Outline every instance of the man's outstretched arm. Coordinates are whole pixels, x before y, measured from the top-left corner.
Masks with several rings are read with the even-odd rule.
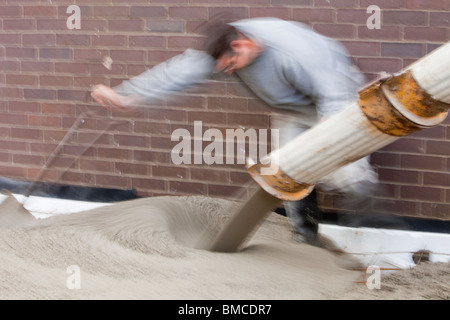
[[[205,52],[189,49],[182,54],[176,56],[148,70],[137,76],[125,81],[116,87],[112,88],[100,84],[93,87],[92,96],[98,103],[107,108],[116,109],[121,111],[125,111],[132,107],[154,103],[163,99],[171,96],[198,84],[205,82],[209,77],[213,71],[215,66],[215,60]]]

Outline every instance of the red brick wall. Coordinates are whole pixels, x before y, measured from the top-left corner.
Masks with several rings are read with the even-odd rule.
[[[272,16],[305,22],[319,32],[343,42],[369,80],[376,78],[380,72],[396,72],[450,39],[450,0],[444,0],[238,0],[133,0],[80,0],[76,1],[0,0],[0,163],[0,176],[31,181],[37,178],[45,163],[82,111],[95,111],[68,138],[68,142],[42,179],[58,183],[127,189],[134,188],[142,196],[194,194],[210,196],[233,197],[250,180],[242,165],[173,165],[169,154],[176,143],[169,138],[176,128],[186,128],[193,132],[193,121],[203,121],[203,128],[267,128],[270,124],[270,110],[263,105],[235,78],[213,80],[204,87],[186,93],[181,100],[128,114],[112,113],[98,107],[88,96],[90,85],[101,83],[113,86],[190,47],[198,47],[200,38],[194,31],[199,24],[218,12],[226,10],[238,18]],[[379,211],[404,215],[450,219],[450,119],[441,125],[406,137],[373,154],[373,163],[379,173],[384,189],[376,197]],[[81,29],[68,30],[66,22],[73,12],[67,13],[68,5],[77,4],[81,10]],[[381,10],[381,29],[369,29],[365,23],[372,13],[365,12],[370,5],[377,5]],[[334,209],[334,197],[324,197],[323,207]],[[113,59],[112,69],[108,70],[101,62],[106,55]]]

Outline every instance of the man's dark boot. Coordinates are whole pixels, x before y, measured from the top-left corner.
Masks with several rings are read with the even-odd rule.
[[[297,242],[310,244],[313,245],[317,245],[318,226],[321,215],[317,201],[317,195],[314,189],[308,196],[301,200],[287,204],[286,212],[291,221],[291,223],[296,234],[295,239]]]

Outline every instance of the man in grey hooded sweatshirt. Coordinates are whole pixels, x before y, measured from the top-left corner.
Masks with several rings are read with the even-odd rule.
[[[255,18],[226,23],[217,21],[208,25],[203,51],[190,49],[113,88],[100,85],[94,87],[92,97],[104,107],[125,110],[137,104],[152,103],[207,81],[214,72],[224,72],[229,75],[235,73],[259,98],[278,111],[271,128],[280,129],[280,147],[284,144],[322,120],[340,111],[358,98],[358,90],[363,84],[363,76],[353,65],[346,51],[340,43],[316,33],[301,23],[273,18]],[[320,185],[325,190],[336,190],[342,192],[350,199],[366,199],[378,182],[377,176],[366,157],[344,167],[325,177]],[[319,208],[314,190],[310,195],[299,201],[285,203],[286,212],[296,233],[296,241],[316,244],[318,228]]]

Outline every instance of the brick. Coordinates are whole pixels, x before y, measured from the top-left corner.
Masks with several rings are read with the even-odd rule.
[[[292,19],[291,10],[290,8],[270,7],[272,8],[250,8],[249,16],[250,18],[257,17],[273,17],[288,20]]]
[[[12,17],[14,16],[18,17],[22,15],[22,7],[17,5],[0,5],[0,12],[2,17]]]
[[[413,169],[424,170],[445,171],[445,158],[441,157],[430,156],[424,155],[409,155],[405,154],[400,156],[400,164],[402,168]]]
[[[185,21],[180,19],[178,20],[158,20],[148,19],[146,22],[146,30],[150,32],[164,33],[168,32],[181,33],[185,32]]]
[[[23,96],[22,89],[17,88],[5,87],[0,87],[0,96],[3,98],[22,98]]]
[[[434,41],[443,42],[447,40],[447,31],[445,28],[429,27],[405,27],[404,40],[412,40],[416,41],[419,40]]]
[[[90,146],[92,145],[79,145],[65,144],[62,151],[62,154],[70,156],[73,156],[73,160],[77,160],[77,164],[79,164],[80,160],[86,157],[86,158],[89,157],[89,160],[92,160],[92,157],[96,157],[96,149],[92,147]]]
[[[398,0],[394,1],[390,0],[377,0],[374,4],[373,0],[360,0],[360,7],[365,8],[369,7],[371,5],[376,5],[380,7],[380,9],[404,9],[405,7],[405,2],[408,0]]]
[[[183,167],[177,166],[170,166],[156,165],[152,167],[152,176],[155,177],[175,178],[182,179],[187,177],[188,175],[188,169]]]
[[[327,0],[316,0],[315,2],[315,6],[321,7],[319,6],[330,6],[330,5],[336,8],[353,8],[358,6],[358,1],[356,0],[336,0],[332,2],[331,2]]]
[[[152,149],[157,149],[165,151],[171,150],[178,142],[173,142],[172,143],[171,138],[167,137],[153,136],[151,138],[150,145]]]
[[[230,0],[230,4],[233,5],[243,5],[245,4],[253,6],[269,6],[271,1],[269,0]],[[226,4],[229,2],[225,0],[218,0],[213,3],[217,4]],[[195,0],[195,2],[203,3],[209,3],[212,1],[208,0],[202,0],[204,1],[199,0]]]
[[[415,132],[409,136],[412,138],[425,139],[445,139],[445,127],[441,125],[440,125],[430,128],[425,129],[427,130],[422,130]]]
[[[11,20],[7,19],[3,19],[3,29],[6,30],[33,30],[35,27],[35,21],[31,19],[15,19]]]
[[[107,82],[108,79],[104,77],[82,76],[72,77],[73,81],[73,87],[76,88],[82,88],[87,90],[90,86],[98,84]]]
[[[406,8],[411,9],[416,9],[435,10],[450,10],[450,3],[446,0],[406,0]]]
[[[170,124],[164,123],[152,123],[145,121],[136,121],[134,124],[134,132],[140,134],[161,135],[170,135],[172,132]]]
[[[132,47],[146,47],[144,48],[153,47],[165,47],[166,43],[165,39],[164,37],[156,36],[130,36],[129,39],[129,46]]]
[[[297,21],[304,22],[330,22],[335,21],[335,11],[331,9],[304,8],[298,9],[294,8],[292,12],[292,18]]]
[[[54,66],[52,62],[32,61],[21,61],[21,71],[26,72],[37,72],[41,73],[46,72],[53,72],[53,66]]]
[[[177,55],[182,53],[182,50],[152,50],[148,52],[148,62],[157,64],[158,63],[165,61]]]
[[[449,173],[445,173],[439,172],[440,173],[434,172],[424,172],[423,175],[423,182],[425,185],[432,186],[450,187],[450,175]]]
[[[180,36],[172,36],[168,38],[168,44],[167,44],[169,48],[181,48],[185,49],[190,48],[199,49],[201,48],[203,43],[203,39],[202,37]]]
[[[88,173],[84,173],[68,171],[64,171],[60,179],[64,179],[65,183],[70,184],[74,184],[79,185],[83,184],[88,185],[93,185],[97,182],[98,176],[95,176]],[[118,182],[115,180],[120,180],[113,177],[111,177],[111,181],[116,182]],[[110,188],[110,185],[105,186]]]
[[[209,181],[219,181],[223,183],[225,183],[229,181],[229,173],[226,171],[218,169],[211,168],[191,167],[190,170],[190,177],[192,180]]]
[[[83,101],[85,100],[88,94],[85,90],[58,90],[57,93],[57,99],[60,100],[66,100]]]
[[[450,141],[427,141],[426,144],[426,148],[427,154],[434,155],[442,155],[449,156],[450,154]]]
[[[86,171],[99,172],[108,172],[113,173],[114,171],[114,163],[110,161],[106,160],[86,159],[81,159],[80,158],[79,163],[80,170]]]
[[[130,9],[130,16],[134,18],[138,17],[141,18],[164,18],[168,16],[168,13],[166,8],[161,6],[131,6]]]
[[[395,152],[409,153],[418,154],[424,154],[425,152],[425,142],[417,139],[412,139],[405,137],[400,140],[398,140],[390,144],[382,149],[382,150],[386,151]]]
[[[28,115],[28,121],[27,119],[28,124],[32,126],[47,127],[59,127],[61,121],[60,117],[56,116],[42,115]]]
[[[205,124],[226,124],[227,122],[227,114],[223,112],[203,112],[189,111],[188,114],[188,122],[192,123],[195,121],[201,121]]]
[[[38,81],[38,77],[33,75],[17,75],[7,74],[6,77],[6,83],[8,84],[21,85],[37,85]]]
[[[0,166],[0,175],[4,177],[17,178],[21,178],[23,179],[26,175],[26,168],[19,167],[5,166]]]
[[[109,46],[107,47],[114,46],[118,46],[120,47],[125,45],[126,43],[126,37],[122,35],[109,35],[101,34],[103,35],[93,36],[92,35],[91,40],[92,46]]]
[[[22,141],[2,140],[0,140],[0,150],[20,151],[27,151],[28,147],[28,143],[26,143]],[[14,169],[14,167],[9,168],[12,169]]]
[[[428,201],[440,201],[442,197],[441,194],[441,189],[439,188],[424,187],[414,186],[401,186],[400,189],[400,193],[402,198],[405,199],[410,199]]]
[[[100,160],[101,158],[108,159],[121,159],[123,160],[132,158],[131,157],[131,150],[115,148],[107,148],[101,147],[103,148],[98,148],[98,156]]]
[[[415,171],[411,171],[405,170],[395,169],[379,168],[378,172],[380,181],[384,182],[397,183],[418,184],[419,182],[419,173]]]
[[[337,11],[337,22],[340,23],[348,23],[361,24],[366,25],[367,21],[367,20],[371,15],[371,13],[367,13],[366,9],[341,9]]]
[[[44,160],[43,157],[34,155],[16,154],[13,155],[13,160],[12,160],[14,164],[24,164],[37,166],[41,166],[44,164]]]
[[[89,72],[89,64],[80,62],[81,63],[73,62],[75,63],[65,62],[58,62],[56,63],[55,64],[55,72],[59,73],[80,74],[88,74]]]
[[[108,20],[101,20],[95,19],[83,20],[82,18],[80,28],[84,31],[93,31],[97,33],[102,32],[107,32],[108,27]]]
[[[149,166],[145,164],[126,163],[116,162],[115,163],[115,167],[116,173],[122,174],[125,175],[134,175],[145,176],[149,175]]]
[[[372,154],[371,153],[370,158],[371,162],[374,167],[381,167],[394,168],[399,167],[400,157],[400,155],[394,153],[380,152],[376,152]]]
[[[20,36],[17,34],[0,34],[0,42],[2,45],[11,44],[19,44],[20,40]]]
[[[240,127],[242,126],[246,128],[269,128],[269,117],[265,115],[244,114],[242,113],[228,113],[228,119],[227,124],[230,125],[236,125]]]
[[[90,44],[90,38],[88,35],[72,34],[57,34],[56,37],[56,41],[57,45],[78,46],[89,46]]]
[[[206,185],[202,183],[187,182],[181,181],[169,181],[169,192],[175,194],[189,194],[202,195],[206,195],[207,193]]]
[[[40,18],[36,19],[36,26],[37,30],[68,30],[67,27],[67,19],[55,19],[57,18],[49,19],[38,19]],[[83,21],[80,22],[83,24]]]
[[[242,98],[215,97],[208,97],[207,100],[207,109],[210,110],[215,110],[215,111],[219,110],[224,111],[246,111],[248,107],[248,99]]]
[[[22,43],[24,46],[29,45],[52,46],[56,45],[55,44],[55,38],[56,38],[54,34],[23,34],[22,37]]]
[[[230,183],[235,184],[242,185],[247,183],[252,180],[248,172],[244,171],[240,172],[236,171],[232,171],[228,174],[230,174]]]
[[[401,69],[402,65],[402,61],[400,59],[388,58],[358,58],[358,64],[362,72],[388,72],[392,73],[393,72],[397,72]]]
[[[114,137],[114,143],[119,146],[124,147],[148,147],[149,143],[148,141],[148,137],[144,136],[139,136],[135,135],[133,136],[127,135],[123,135],[115,134]]]
[[[399,10],[393,11],[383,10],[382,13],[383,18],[382,19],[382,27],[388,25],[395,25],[416,26],[425,26],[427,23],[427,12],[413,11]]]
[[[7,57],[20,58],[35,58],[38,56],[38,52],[36,48],[21,48],[7,47],[5,51],[5,56]]]
[[[127,17],[129,12],[129,7],[125,6],[97,6],[93,7],[93,16],[96,17]]]
[[[383,26],[379,29],[370,29],[365,26],[359,26],[357,30],[358,32],[358,38],[361,39],[384,40],[382,41],[391,40],[401,40],[401,34],[402,36],[401,28],[397,26]]]
[[[2,72],[14,71],[18,71],[19,69],[19,62],[17,61],[0,61],[0,70],[4,71]]]
[[[40,104],[42,108],[42,112],[45,114],[73,114],[74,107],[69,104],[65,103],[64,103],[63,103],[43,102],[45,103]]]
[[[204,110],[206,109],[205,104],[206,104],[205,99],[205,97],[196,95],[190,95],[186,94],[179,93],[181,94],[175,94],[168,98],[166,103],[168,107],[195,110]]]
[[[72,59],[73,57],[73,50],[68,48],[40,48],[39,51],[39,57],[43,59]]]
[[[209,16],[209,17],[213,17],[224,12],[227,12],[230,18],[230,19],[235,20],[249,18],[249,8],[244,6],[240,7],[212,7],[208,8]]]
[[[87,60],[90,62],[93,60],[100,62],[104,59],[102,58],[106,56],[109,54],[107,50],[103,49],[80,48],[79,48],[74,48],[73,51],[74,56],[74,60],[78,61],[83,60]]]
[[[124,76],[126,73],[126,66],[122,64],[117,63],[113,63],[112,68],[111,70],[110,70],[106,68],[100,63],[98,64],[94,64],[90,65],[90,70],[91,74],[98,76],[99,75],[107,75],[108,77],[113,76]]]
[[[233,196],[236,197],[236,193],[243,190],[243,189],[237,186],[223,185],[213,184],[209,184],[208,187],[208,196],[217,197],[229,197],[233,198]]]
[[[148,70],[148,66],[146,65],[137,64],[135,65],[128,65],[128,75],[138,75]],[[127,79],[123,79],[122,81],[125,80]]]
[[[147,110],[148,114],[148,117],[154,121],[157,120],[169,122],[167,121],[173,121],[184,122],[186,119],[186,114],[187,113],[182,110],[162,109],[154,108],[150,108],[152,109]]]
[[[326,36],[337,39],[351,39],[355,37],[356,35],[356,30],[354,25],[344,24],[335,25],[333,24],[315,24],[314,26],[314,30]]]
[[[144,29],[144,21],[142,20],[108,20],[108,30],[111,31],[118,31],[122,32],[129,31],[143,31]]]
[[[402,57],[410,57],[419,58],[424,55],[424,47],[422,44],[406,43],[381,43],[381,56]]]
[[[45,89],[24,89],[24,97],[27,99],[44,99],[48,100],[50,99],[52,100],[56,98],[56,92],[55,90]]]
[[[111,50],[110,52],[111,58],[115,61],[123,61],[128,62],[132,61],[137,62],[142,62],[146,60],[145,57],[145,51],[141,50]]]
[[[449,27],[450,25],[450,12],[430,12],[430,27]]]
[[[9,104],[10,111],[14,112],[27,113],[31,112],[34,113],[40,113],[41,111],[41,107],[40,103],[32,101],[16,101],[12,100]]]
[[[40,86],[72,86],[73,82],[73,77],[65,76],[44,75],[40,75],[42,76],[39,76],[39,82]]]
[[[159,164],[164,164],[166,165],[172,163],[170,153],[169,153],[165,151],[161,152],[154,150],[150,151],[144,150],[133,150],[133,160],[138,162],[141,161],[154,163]]]
[[[375,203],[374,208],[376,212],[385,213],[392,213],[398,215],[412,216],[416,216],[418,212],[418,204],[413,201],[395,200],[380,200]]]
[[[313,0],[271,0],[271,4],[274,6],[309,6],[309,7],[313,5]]]
[[[345,46],[348,51],[350,56],[379,56],[380,54],[380,44],[375,42],[369,42],[363,41],[357,40],[359,41],[341,41],[341,43]]]
[[[185,7],[181,6],[179,7],[170,7],[169,10],[169,17],[173,18],[194,19],[206,19],[208,18],[207,14],[208,14],[207,8],[205,7]],[[212,9],[211,7],[210,10]]]
[[[42,136],[42,131],[39,129],[19,128],[11,128],[11,136],[12,138],[21,139],[19,138],[30,140],[40,140]]]
[[[141,188],[147,190],[166,190],[166,183],[165,181],[160,179],[144,178],[140,178],[132,177],[132,184],[133,188]]]
[[[449,219],[450,205],[450,204],[438,203],[421,203],[421,210],[420,215],[429,219],[431,218],[447,220]]]
[[[42,5],[36,6],[25,5],[23,8],[23,13],[25,17],[29,16],[34,17],[56,17],[57,15],[57,11],[55,6]]]

